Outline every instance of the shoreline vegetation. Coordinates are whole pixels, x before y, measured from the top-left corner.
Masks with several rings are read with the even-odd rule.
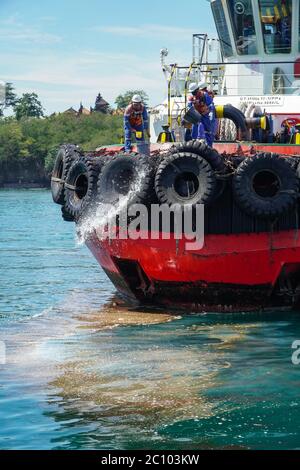
[[[16,188],[49,187],[54,162],[59,146],[64,143],[74,143],[78,145],[85,151],[93,151],[98,146],[119,143],[122,136],[122,117],[117,115],[94,113],[87,116],[83,115],[77,116],[63,113],[41,119],[33,118],[23,118],[19,120],[12,118],[5,118],[0,121],[0,188]]]
[[[78,111],[71,108],[61,113],[55,113],[49,116],[44,116],[44,109],[36,93],[26,93],[18,98],[11,83],[7,83],[5,103],[0,108],[0,188],[45,188],[50,187],[51,174],[58,149],[63,143],[72,143],[77,145],[84,151],[94,151],[96,147],[120,143],[123,136],[123,110],[130,101],[132,96],[137,93],[142,95],[143,99],[147,104],[148,96],[143,90],[132,90],[118,96],[115,101],[116,109],[112,109],[99,93],[95,101],[95,107],[88,109],[84,108],[81,103]],[[10,108],[13,112],[13,116],[5,117],[3,111]]]

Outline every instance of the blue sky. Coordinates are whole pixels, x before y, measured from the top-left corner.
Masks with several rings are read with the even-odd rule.
[[[95,95],[100,91],[106,100],[113,104],[116,96],[129,89],[140,88],[147,90],[152,106],[158,103],[165,97],[166,87],[160,67],[159,51],[163,46],[170,50],[169,60],[187,64],[191,61],[192,33],[207,32],[215,36],[215,30],[209,3],[205,0],[191,0],[186,3],[182,0],[152,0],[151,2],[110,0],[43,0],[0,0],[0,79],[13,82],[18,94],[34,91],[38,93],[47,113],[64,110],[71,106],[77,107],[81,100],[86,107],[94,104]]]

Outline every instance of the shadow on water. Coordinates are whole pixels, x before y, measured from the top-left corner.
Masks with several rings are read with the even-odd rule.
[[[189,446],[189,440],[179,436],[176,442],[171,444],[170,439],[161,436],[159,432],[171,423],[209,418],[213,412],[211,405],[200,393],[213,386],[218,370],[230,365],[221,358],[217,358],[214,352],[204,351],[200,355],[196,342],[191,338],[199,333],[192,325],[186,329],[175,325],[183,317],[143,309],[139,311],[129,310],[124,306],[117,306],[115,302],[98,313],[79,316],[80,330],[89,330],[90,340],[89,349],[79,353],[80,361],[70,360],[57,366],[57,376],[50,384],[55,390],[54,396],[59,397],[56,411],[48,414],[59,423],[68,421],[68,417],[76,417],[81,426],[92,426],[95,432],[69,433],[70,447],[84,447],[88,445],[105,448],[107,444],[116,448],[146,448],[150,446],[162,448],[169,445],[178,448]],[[208,343],[215,344],[220,342],[220,338],[208,338]],[[209,443],[202,440],[198,446],[208,447]],[[60,437],[52,442],[60,448]],[[237,339],[235,335],[226,340],[231,342]],[[190,442],[191,447],[195,446],[195,441]],[[131,328],[111,328],[129,326]]]
[[[42,415],[55,426],[55,432],[49,433],[49,448],[70,448],[125,449],[140,448],[167,449],[224,448],[297,447],[300,441],[295,419],[300,418],[297,388],[299,384],[297,367],[291,365],[291,342],[300,337],[300,321],[297,313],[285,312],[180,315],[144,309],[134,310],[113,298],[99,310],[85,311],[80,307],[74,310],[68,305],[48,312],[25,323],[20,331],[10,326],[7,332],[8,358],[7,383],[11,374],[18,379],[18,388],[24,383],[32,396],[42,395]]]

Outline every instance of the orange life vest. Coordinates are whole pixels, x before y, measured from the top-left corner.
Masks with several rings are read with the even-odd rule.
[[[134,109],[133,105],[131,104],[126,108],[125,113],[125,117],[126,115],[129,119],[130,124],[133,129],[134,129],[143,125],[143,118],[144,106],[142,103],[139,108],[140,109]]]

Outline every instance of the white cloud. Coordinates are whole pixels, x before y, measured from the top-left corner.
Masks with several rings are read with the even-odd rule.
[[[19,20],[19,15],[17,14],[0,21],[0,40],[12,42],[13,41],[19,41],[31,43],[44,44],[50,44],[57,43],[61,41],[61,39],[58,35],[50,34],[42,30],[38,27],[31,26],[27,26]]]
[[[92,28],[95,31],[117,35],[124,36],[142,37],[156,39],[167,39],[170,41],[174,40],[176,41],[181,40],[190,39],[195,31],[191,28],[185,28],[168,26],[151,24],[146,24],[139,26],[135,27],[117,26],[96,26]]]
[[[0,33],[0,39],[10,41],[21,41],[32,42],[40,44],[44,44],[57,43],[61,41],[61,39],[59,36],[42,32],[37,30],[26,28],[18,30],[14,28],[11,29],[7,28],[1,28]]]
[[[88,50],[90,51],[82,51],[75,56],[70,55],[61,57],[56,54],[39,55],[37,54],[29,59],[19,54],[13,58],[19,66],[9,73],[11,58],[8,53],[0,53],[0,61],[7,72],[0,78],[14,83],[18,94],[33,91],[37,92],[47,112],[60,111],[72,106],[77,106],[81,100],[87,106],[93,105],[96,94],[100,91],[112,105],[117,95],[129,89],[145,89],[150,96],[151,104],[156,104],[161,101],[166,91],[164,79],[160,67],[159,58],[155,61],[149,61],[147,57],[141,58],[132,54],[114,54],[104,53]]]
[[[85,106],[93,105],[96,94],[100,91],[112,105],[117,95],[129,89],[144,89],[150,95],[150,104],[155,105],[162,101],[166,93],[166,84],[161,69],[159,55],[159,49],[157,45],[157,55],[154,56],[156,45],[144,54],[138,56],[133,49],[125,49],[122,53],[107,52],[105,41],[103,46],[104,50],[78,50],[68,53],[61,47],[46,48],[42,54],[40,48],[33,47],[27,48],[28,41],[40,44],[54,44],[60,41],[60,37],[49,34],[39,25],[27,27],[19,21],[19,17],[15,16],[1,22],[0,33],[0,40],[6,39],[18,41],[17,51],[9,52],[9,48],[0,50],[0,62],[5,75],[0,78],[13,83],[18,94],[33,91],[37,92],[48,114],[54,111],[61,111],[71,106],[77,106],[81,99]],[[177,40],[181,39],[180,46],[190,43],[193,31],[188,28],[154,25],[145,25],[137,27],[126,27],[110,26],[94,29],[110,34],[145,37],[169,41],[173,38]],[[173,51],[179,52],[179,57],[174,58],[176,62],[180,62],[180,56],[184,65],[186,61],[186,46],[182,54],[177,44]],[[25,47],[20,46],[21,40]]]

